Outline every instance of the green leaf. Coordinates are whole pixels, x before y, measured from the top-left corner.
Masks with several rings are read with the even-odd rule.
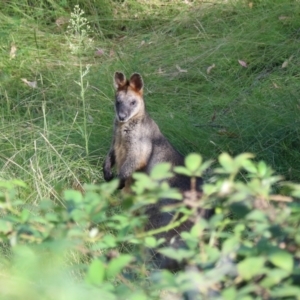
[[[225,255],[232,253],[235,253],[240,246],[240,242],[238,238],[235,236],[231,236],[231,237],[224,241],[222,247],[222,253]]]
[[[300,291],[300,287],[296,286],[281,286],[275,289],[271,292],[271,296],[277,299],[284,297],[296,297],[291,299],[299,299]]]
[[[203,163],[202,164],[200,168],[199,169],[201,172],[201,176],[203,172],[210,167],[213,162],[213,160],[209,160]]]
[[[234,158],[235,164],[240,167],[245,163],[248,164],[245,162],[250,162],[249,158],[250,159],[254,157],[255,156],[251,153],[244,153],[240,154]]]
[[[247,296],[242,296],[237,298],[237,299],[242,300],[253,300],[253,297],[249,295],[245,295]]]
[[[250,173],[257,173],[257,169],[255,165],[252,161],[248,160],[246,160],[242,162],[242,165],[244,169]]]
[[[239,234],[244,232],[246,228],[244,224],[238,223],[240,224],[237,224],[234,228],[234,230],[235,234],[239,235]]]
[[[231,172],[235,171],[234,161],[233,160],[231,156],[227,153],[222,153],[219,157],[219,162],[223,168],[227,173],[231,173]]]
[[[29,219],[30,215],[30,211],[28,209],[24,209],[23,211],[22,209],[21,215],[21,219],[23,223],[27,222]]]
[[[258,167],[258,171],[259,175],[263,177],[264,176],[265,176],[268,170],[268,168],[265,162],[264,161],[260,161],[257,166]]]
[[[54,201],[48,200],[42,200],[39,205],[39,208],[44,211],[49,211],[53,209],[54,205]]]
[[[204,245],[204,251],[202,251],[208,255],[201,257],[201,255],[198,257],[200,258],[202,262],[213,263],[214,263],[221,258],[220,257],[221,254],[217,246]],[[214,271],[218,272],[218,270],[216,270]]]
[[[74,190],[68,190],[64,191],[64,199],[67,201],[69,201],[74,203],[78,203],[82,202],[83,198],[82,194],[78,191]]]
[[[201,155],[194,153],[190,153],[185,159],[185,165],[188,170],[193,173],[195,173],[201,165],[202,161],[202,159]]]
[[[147,300],[148,298],[148,297],[144,292],[140,291],[136,292],[135,292],[132,294],[127,298],[125,299],[132,300]]]
[[[181,193],[175,189],[169,189],[167,190],[161,191],[157,196],[160,198],[167,198],[177,200],[182,200],[182,198],[183,198]]]
[[[155,248],[157,245],[157,241],[155,237],[151,236],[147,237],[145,239],[145,246],[149,248]]]
[[[177,166],[175,167],[174,168],[174,172],[181,175],[189,176],[189,177],[193,175],[192,172],[191,172],[186,168],[182,166]]]
[[[291,188],[292,190],[291,195],[295,197],[300,197],[300,184],[292,184],[288,183],[290,189]]]
[[[161,163],[157,165],[154,166],[150,173],[150,177],[155,180],[161,180],[173,177],[173,173],[171,171],[171,164],[166,162],[165,163]]]
[[[125,267],[133,260],[133,256],[127,254],[123,254],[118,257],[111,260],[107,268],[107,279],[115,278],[123,269]]]
[[[16,186],[20,187],[27,188],[27,184],[23,181],[18,179],[13,179],[11,182]]]
[[[206,184],[208,183],[204,184],[202,188],[205,195],[210,196],[210,195],[215,193],[219,191],[219,187],[217,185],[213,184]]]
[[[201,218],[202,219],[199,219],[197,223],[192,227],[190,232],[192,237],[197,237],[197,238],[201,236],[204,230],[205,229],[206,229],[208,225],[206,220]]]
[[[3,220],[0,219],[0,232],[4,233],[5,234],[6,234],[12,231],[13,227],[11,223],[7,221]]]
[[[151,281],[155,283],[157,287],[163,288],[167,287],[171,287],[177,285],[175,277],[173,273],[167,270],[162,270],[159,272],[152,272],[151,277]]]
[[[102,242],[106,244],[108,248],[112,248],[116,247],[116,239],[113,235],[107,234],[106,235],[102,237]]]
[[[105,274],[105,267],[104,263],[100,260],[97,259],[93,261],[89,267],[86,277],[86,281],[91,284],[98,285],[102,284],[104,280]]]
[[[264,271],[263,266],[264,268],[265,259],[262,257],[249,257],[240,262],[237,267],[238,271],[238,272],[243,279],[248,280],[259,274],[262,274]]]
[[[87,213],[83,211],[78,209],[74,209],[70,214],[70,215],[73,219],[75,222],[79,222],[88,221],[88,217]]]
[[[174,259],[179,262],[180,262],[184,259],[192,257],[194,255],[194,251],[192,251],[185,249],[176,249],[169,247],[167,248],[163,248],[159,250],[159,252],[168,257]]]
[[[139,172],[137,172],[132,175],[132,176],[135,180],[135,182],[133,186],[132,185],[132,190],[137,194],[141,194],[143,193],[145,189],[150,190],[156,187],[157,185],[147,174]]]
[[[54,222],[59,222],[59,218],[57,214],[49,212],[50,213],[46,213],[45,218],[47,221]]]
[[[286,251],[279,249],[278,249],[271,252],[268,257],[269,261],[276,266],[291,273],[293,269],[294,264],[293,257],[291,254]]]
[[[235,287],[231,287],[224,289],[222,292],[222,298],[225,300],[229,300],[236,299],[237,292]]]
[[[99,187],[102,193],[108,195],[112,194],[118,187],[119,185],[119,181],[116,177],[116,179],[114,179],[108,182],[102,183]]]
[[[198,238],[193,237],[189,232],[185,231],[181,232],[181,237],[185,242],[188,248],[191,249],[196,249],[196,247],[197,247],[199,243]]]
[[[290,275],[290,273],[284,270],[278,269],[271,269],[266,275],[264,279],[262,280],[261,285],[261,286],[265,288],[269,288],[280,283],[282,280]]]
[[[21,180],[17,179],[12,179],[14,180],[6,180],[0,181],[0,187],[2,187],[10,190],[11,189],[15,188],[16,187],[20,187],[27,188],[27,186],[25,182]]]
[[[251,212],[246,216],[247,221],[248,220],[250,220],[260,222],[266,222],[267,220],[267,218],[264,212],[260,210],[255,210]]]

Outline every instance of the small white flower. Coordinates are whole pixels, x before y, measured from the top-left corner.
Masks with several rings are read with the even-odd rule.
[[[67,35],[69,42],[69,47],[71,51],[73,54],[77,54],[87,49],[88,48],[93,48],[93,44],[92,46],[93,40],[87,36],[92,31],[88,21],[87,18],[83,17],[84,11],[80,9],[79,5],[75,5],[73,12],[70,14],[71,16],[69,23],[67,27]]]
[[[90,239],[91,238],[95,238],[97,235],[99,231],[98,228],[93,227],[89,232]]]

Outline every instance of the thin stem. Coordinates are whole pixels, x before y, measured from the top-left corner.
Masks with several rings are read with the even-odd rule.
[[[164,232],[168,231],[175,228],[179,226],[183,223],[189,219],[189,215],[184,215],[183,217],[176,221],[172,222],[165,226],[161,227],[160,228],[145,232],[136,235],[135,238],[141,238],[149,236],[151,236]],[[129,239],[130,240],[131,236]]]
[[[80,58],[80,83],[81,91],[80,93],[83,104],[83,123],[84,130],[85,147],[87,157],[89,154],[88,142],[87,125],[86,109],[85,96],[85,92],[84,83],[83,79],[86,74],[86,72],[83,72],[82,67],[82,62]]]

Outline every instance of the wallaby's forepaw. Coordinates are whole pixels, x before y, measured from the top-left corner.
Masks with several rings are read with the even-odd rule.
[[[105,181],[111,181],[114,177],[113,173],[112,172],[105,169],[103,169],[103,173]]]

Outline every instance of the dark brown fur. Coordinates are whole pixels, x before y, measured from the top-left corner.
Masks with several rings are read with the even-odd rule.
[[[152,168],[157,164],[163,162],[169,162],[173,166],[184,165],[184,158],[169,142],[160,131],[159,128],[146,111],[143,96],[143,81],[141,75],[134,73],[128,81],[122,73],[116,72],[114,78],[114,82],[116,90],[116,97],[115,106],[116,116],[114,124],[114,132],[112,145],[103,165],[104,180],[108,181],[113,178],[112,168],[115,164],[120,182],[120,188],[129,187],[132,181],[131,175],[138,170],[149,174]],[[173,217],[172,213],[160,212],[162,206],[177,202],[171,199],[160,199],[157,205],[149,206],[146,212],[149,218],[149,222],[146,226],[146,230],[158,228],[167,225]],[[192,224],[188,221],[175,229],[156,236],[166,238],[166,245],[171,245],[176,248],[183,246],[180,236],[180,232],[191,229]],[[178,188],[182,193],[186,191],[190,190],[190,178],[176,174],[169,182],[170,186]],[[155,253],[155,263],[160,268],[175,269],[179,266],[172,260]],[[202,179],[198,177],[197,186],[199,189],[202,184]]]

